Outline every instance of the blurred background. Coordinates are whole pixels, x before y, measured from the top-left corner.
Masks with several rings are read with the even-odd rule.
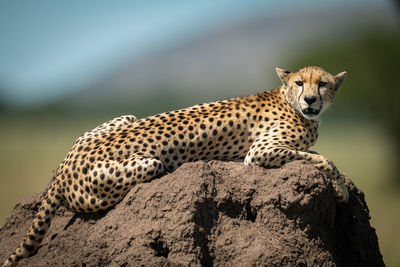
[[[19,199],[44,189],[58,165],[79,135],[107,120],[125,114],[133,114],[138,118],[203,102],[250,94],[275,88],[280,85],[274,69],[278,67],[293,71],[305,65],[317,65],[334,74],[346,70],[348,74],[335,102],[325,115],[320,126],[320,137],[315,149],[329,158],[365,193],[370,210],[372,227],[376,228],[384,260],[388,266],[400,266],[400,174],[400,83],[399,79],[400,51],[400,2],[385,0],[343,0],[255,1],[210,1],[57,1],[0,1],[0,226]]]

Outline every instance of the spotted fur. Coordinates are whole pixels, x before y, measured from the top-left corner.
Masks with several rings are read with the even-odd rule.
[[[105,123],[79,137],[56,171],[54,182],[42,203],[31,227],[22,243],[2,266],[13,266],[20,259],[34,254],[43,238],[58,207],[64,205],[74,212],[96,212],[113,206],[120,201],[132,187],[139,183],[146,182],[166,170],[172,171],[186,162],[214,159],[225,160],[235,160],[244,159],[245,165],[259,165],[267,167],[278,167],[290,161],[301,159],[309,161],[329,177],[339,201],[348,201],[348,193],[340,174],[332,162],[324,156],[309,152],[308,148],[317,141],[318,117],[332,102],[338,88],[345,76],[344,72],[334,76],[317,67],[305,67],[294,73],[277,69],[278,75],[282,81],[283,85],[271,91],[243,97],[197,105],[184,109],[164,113],[138,120],[133,116],[123,116]]]

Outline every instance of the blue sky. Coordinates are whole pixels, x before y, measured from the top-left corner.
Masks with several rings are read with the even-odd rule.
[[[376,0],[332,1],[303,0],[292,2],[289,6],[286,1],[257,1],[253,0],[241,1],[184,1],[180,0],[158,1],[49,1],[0,1],[0,97],[4,97],[13,102],[29,103],[57,97],[64,92],[77,90],[86,86],[124,62],[128,62],[166,48],[216,28],[239,21],[259,16],[275,16],[283,12],[323,8],[344,8],[364,4],[388,6],[389,2]]]

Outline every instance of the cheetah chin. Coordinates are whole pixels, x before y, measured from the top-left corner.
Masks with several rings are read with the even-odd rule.
[[[302,110],[303,115],[307,118],[310,119],[315,118],[319,115],[321,110],[319,109],[314,109],[310,107],[307,108]]]

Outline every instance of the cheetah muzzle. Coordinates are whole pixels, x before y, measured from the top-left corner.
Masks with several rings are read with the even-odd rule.
[[[277,68],[277,73],[282,82],[281,86],[271,91],[263,92],[253,95],[197,105],[192,107],[160,114],[137,120],[134,116],[130,115],[113,119],[80,136],[55,172],[54,181],[41,204],[32,225],[21,244],[2,266],[13,266],[22,258],[31,256],[36,252],[55,214],[57,208],[62,205],[75,212],[97,212],[114,206],[138,183],[146,182],[166,171],[174,170],[186,162],[215,159],[222,160],[243,160],[246,165],[258,165],[266,167],[279,167],[288,162],[296,160],[307,160],[326,175],[331,182],[334,194],[340,202],[348,200],[348,192],[342,176],[333,163],[325,157],[307,150],[316,142],[318,135],[318,119],[332,102],[340,86],[346,75],[345,71],[334,76],[318,67],[305,67],[293,73]]]

